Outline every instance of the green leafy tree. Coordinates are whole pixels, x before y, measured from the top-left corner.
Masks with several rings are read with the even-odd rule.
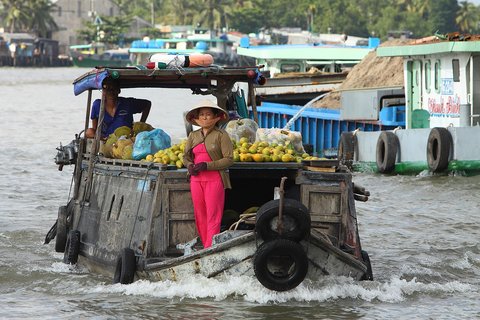
[[[3,13],[4,25],[9,32],[26,32],[27,27],[28,23],[30,11],[26,5],[25,1],[21,0],[1,0],[2,5],[4,9]]]
[[[341,0],[333,1],[323,0],[318,2],[317,12],[318,10],[318,18],[314,21],[315,30],[321,33],[344,33],[357,36],[369,36],[369,31],[367,27],[368,21],[368,15],[365,13],[363,8],[354,0]]]
[[[428,19],[431,25],[431,33],[438,31],[441,33],[445,33],[452,32],[458,30],[456,23],[456,16],[459,8],[457,0],[436,0],[431,2],[430,7],[431,11]]]
[[[261,29],[265,27],[264,20],[264,12],[261,8],[257,7],[245,8],[239,8],[234,10],[232,14],[232,18],[230,22],[230,27],[243,33],[258,33]]]
[[[51,37],[51,32],[58,29],[58,27],[51,15],[51,13],[55,6],[50,0],[29,0],[29,7],[31,11],[30,17],[28,21],[28,30],[35,32],[36,35],[42,37]]]
[[[480,17],[479,8],[467,1],[462,1],[460,7],[456,0],[298,0],[294,2],[288,0],[116,0],[123,12],[132,16],[136,15],[147,21],[154,17],[155,23],[167,25],[189,25],[218,30],[226,27],[246,33],[255,32],[265,29],[284,27],[296,27],[318,33],[344,33],[357,36],[377,36],[385,40],[389,31],[412,31],[415,38],[431,35],[437,30],[442,33],[458,30],[462,32],[477,32]],[[11,3],[19,4],[36,0],[1,0],[9,9]],[[10,21],[23,19],[19,16],[11,15]],[[145,30],[150,35],[155,34],[154,30]]]
[[[119,45],[125,41],[124,35],[128,30],[132,21],[132,18],[128,16],[115,16],[111,17],[101,16],[100,17],[102,24],[98,26],[91,21],[86,21],[84,24],[85,27],[77,32],[78,36],[82,39],[87,43],[97,41],[103,42],[110,45]]]
[[[0,0],[3,9],[1,15],[5,28],[10,32],[27,32],[36,34],[37,36],[48,37],[52,31],[57,30],[57,26],[51,15],[52,10],[55,6],[51,1],[47,0]]]
[[[474,33],[478,32],[478,27],[480,20],[479,21],[480,12],[479,8],[467,1],[462,1],[455,20],[458,26],[460,31],[464,33]]]

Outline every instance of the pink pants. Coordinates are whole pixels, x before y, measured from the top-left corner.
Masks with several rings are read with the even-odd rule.
[[[194,208],[194,213],[196,222],[196,226],[201,240],[205,249],[212,245],[212,240],[213,236],[219,233],[223,213],[225,198],[225,192],[221,178],[208,181],[190,181],[191,192]]]

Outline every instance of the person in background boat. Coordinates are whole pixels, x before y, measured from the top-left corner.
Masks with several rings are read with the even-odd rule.
[[[151,101],[144,99],[118,97],[121,91],[118,82],[114,80],[107,79],[102,83],[102,87],[105,92],[105,111],[102,128],[101,138],[105,139],[119,127],[126,126],[133,128],[133,114],[141,113],[140,122],[146,122],[151,106]],[[98,120],[100,111],[101,99],[97,99],[93,102],[91,114],[92,127],[87,129],[85,133],[85,138],[93,138],[95,137],[98,124]]]
[[[233,147],[230,137],[226,131],[218,127],[219,122],[228,120],[228,113],[210,100],[205,100],[190,110],[186,115],[186,119],[189,123],[202,127],[190,133],[185,146],[184,164],[188,169],[196,226],[204,248],[212,246],[212,239],[214,235],[219,233],[224,208],[225,196],[225,189],[231,189],[230,177],[227,170],[233,163]]]

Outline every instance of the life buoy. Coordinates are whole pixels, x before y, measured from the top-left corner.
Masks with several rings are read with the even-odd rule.
[[[71,230],[68,235],[64,254],[63,262],[67,264],[76,264],[78,260],[80,245],[80,231],[76,230]]]
[[[294,199],[284,198],[282,214],[282,230],[279,230],[278,225],[278,219],[280,204],[280,200],[271,200],[260,207],[257,211],[255,229],[257,234],[265,241],[280,238],[289,239],[295,241],[300,241],[306,238],[310,233],[311,220],[309,210],[300,202]]]
[[[350,169],[352,169],[353,159],[354,161],[355,141],[355,135],[351,132],[342,132],[339,143],[338,148],[338,159],[341,163],[345,165]]]
[[[367,252],[367,251],[362,250],[361,253],[362,259],[364,263],[367,267],[367,269],[366,273],[362,276],[361,280],[364,281],[372,281],[373,279],[373,273],[371,264],[369,256]]]
[[[67,207],[65,206],[60,206],[58,210],[57,224],[56,228],[55,247],[55,251],[58,252],[65,252],[65,250],[67,239]]]
[[[136,260],[135,255],[133,250],[129,248],[123,248],[120,253],[116,261],[116,266],[114,275],[113,282],[114,283],[128,284],[133,283],[136,270]]]
[[[431,130],[428,138],[427,147],[427,161],[429,169],[433,172],[439,172],[447,169],[448,165],[450,152],[452,141],[449,131],[445,128],[436,127]]]
[[[169,69],[177,67],[193,68],[196,67],[206,67],[212,65],[214,60],[212,55],[208,54],[199,54],[201,53],[186,55],[171,54],[155,53],[150,58],[150,62],[145,65],[149,69]]]
[[[280,291],[286,291],[297,287],[306,277],[308,270],[308,258],[303,248],[299,243],[286,239],[278,239],[263,243],[258,249],[255,254],[253,263],[255,276],[262,285],[271,290]]]
[[[386,131],[382,131],[377,141],[376,150],[376,162],[377,168],[380,173],[391,173],[394,169],[397,156],[399,141],[398,143],[398,138],[394,133]]]

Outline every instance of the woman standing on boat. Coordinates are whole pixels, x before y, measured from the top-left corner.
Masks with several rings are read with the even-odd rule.
[[[233,164],[233,145],[227,132],[218,127],[219,122],[228,120],[228,113],[209,100],[205,100],[190,110],[186,115],[186,121],[201,128],[189,134],[185,147],[184,163],[187,168],[190,179],[191,192],[197,229],[204,248],[211,247],[213,236],[219,233],[224,208],[225,196],[225,190],[231,186],[227,168]]]
[[[143,99],[118,97],[121,91],[119,85],[115,80],[105,79],[102,84],[102,88],[105,93],[105,110],[102,128],[101,137],[102,139],[106,138],[118,128],[123,126],[127,126],[133,129],[133,114],[138,113],[142,113],[140,122],[145,122],[149,114],[151,106],[151,101]],[[86,138],[94,138],[97,130],[101,103],[101,99],[97,99],[93,102],[91,114],[92,127],[87,129],[85,133]]]

